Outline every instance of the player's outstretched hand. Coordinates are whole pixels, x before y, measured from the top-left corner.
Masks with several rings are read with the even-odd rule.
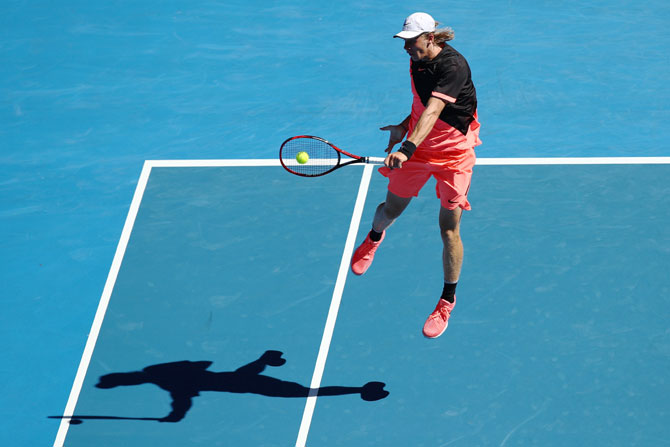
[[[383,131],[390,131],[389,138],[388,148],[384,151],[389,154],[394,146],[402,141],[407,131],[404,126],[400,125],[390,125],[379,128]]]
[[[261,356],[261,359],[266,365],[275,367],[284,365],[286,363],[286,359],[282,358],[282,351],[268,350]]]

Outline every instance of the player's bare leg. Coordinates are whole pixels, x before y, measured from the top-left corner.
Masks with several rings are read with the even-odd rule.
[[[399,217],[409,204],[412,198],[406,198],[400,197],[389,191],[387,193],[386,201],[378,205],[373,219],[372,228],[376,233],[382,233]]]
[[[385,231],[402,213],[406,209],[412,198],[402,198],[388,191],[386,201],[382,203],[377,207],[372,225],[372,229],[361,245],[357,248],[352,257],[351,266],[352,272],[357,275],[361,275],[367,271],[373,261],[376,250],[381,243],[385,235]]]
[[[447,283],[457,283],[460,275],[463,259],[463,245],[460,236],[460,222],[462,215],[462,208],[457,208],[451,211],[441,206],[439,220],[440,230],[443,243],[443,259],[444,281]]]
[[[460,275],[463,258],[463,247],[460,235],[460,222],[463,211],[459,208],[451,211],[441,206],[439,218],[439,223],[443,246],[443,258],[444,286],[442,294],[435,309],[425,322],[423,330],[424,335],[429,338],[439,337],[447,328],[449,318],[456,302],[455,289]]]

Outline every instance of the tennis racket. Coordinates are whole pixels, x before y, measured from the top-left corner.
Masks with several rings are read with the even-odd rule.
[[[331,143],[321,138],[313,136],[304,135],[292,137],[283,142],[280,148],[279,157],[282,166],[289,172],[296,175],[306,177],[315,177],[327,174],[347,165],[362,163],[369,163],[376,164],[383,163],[386,158],[376,157],[363,157],[352,154],[338,148]],[[308,158],[305,163],[300,163],[297,159],[298,153],[305,152]]]

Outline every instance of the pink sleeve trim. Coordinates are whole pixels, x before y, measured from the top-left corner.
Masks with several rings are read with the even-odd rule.
[[[456,102],[456,98],[437,92],[433,91],[431,95],[441,99],[451,103],[455,103]]]

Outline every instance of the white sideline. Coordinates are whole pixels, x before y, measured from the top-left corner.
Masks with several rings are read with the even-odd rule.
[[[69,416],[73,415],[84,380],[88,369],[101,327],[129,240],[130,236],[148,180],[151,169],[151,165],[145,162],[131,204],[112,263],[94,319],[75,378],[59,427],[53,447],[63,447],[70,423]]]
[[[310,390],[305,407],[295,447],[305,447],[306,441],[310,426],[316,402],[318,389],[320,386],[339,309],[353,251],[373,169],[373,165],[365,165],[352,217],[343,252],[336,282],[316,363],[310,386]]]

